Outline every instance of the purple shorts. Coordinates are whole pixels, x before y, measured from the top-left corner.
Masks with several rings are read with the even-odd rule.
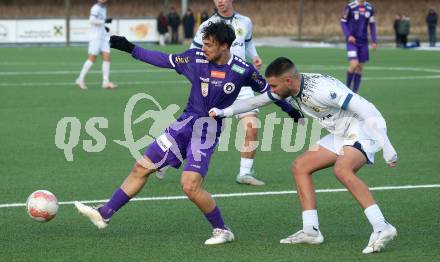
[[[369,52],[368,43],[366,44],[355,44],[347,43],[347,52],[348,60],[352,60],[356,59],[361,63],[363,63],[369,60]]]
[[[218,143],[218,138],[221,132],[221,123],[209,117],[200,117],[192,114],[184,113],[179,119],[168,127],[162,135],[157,138],[154,142],[149,145],[144,154],[155,164],[156,168],[160,169],[165,166],[169,165],[175,168],[179,168],[185,159],[187,160],[184,167],[184,171],[191,171],[199,173],[204,178],[207,173],[211,157],[215,150]]]

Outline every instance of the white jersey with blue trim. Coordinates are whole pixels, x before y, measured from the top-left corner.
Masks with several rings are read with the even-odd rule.
[[[89,21],[91,22],[91,26],[90,35],[92,39],[95,38],[99,38],[104,37],[106,36],[105,25],[105,21],[107,17],[107,12],[106,7],[98,3],[97,3],[91,8]]]
[[[243,59],[246,59],[246,51],[253,53],[257,51],[250,51],[245,49],[250,48],[256,49],[253,45],[251,46],[247,44],[252,41],[252,31],[253,27],[251,19],[238,13],[234,12],[234,14],[230,17],[224,17],[216,13],[208,19],[208,20],[201,24],[197,31],[192,43],[191,48],[201,48],[203,43],[202,40],[202,30],[210,23],[214,23],[223,20],[228,24],[232,26],[235,32],[236,38],[231,47],[231,53]]]
[[[346,110],[352,97],[358,95],[354,93],[340,81],[328,75],[303,73],[302,75],[301,88],[299,94],[295,97],[290,97],[287,99],[295,108],[300,110],[312,118],[317,119],[319,123],[331,133],[348,138],[349,129],[351,125],[359,123],[358,116],[354,113]]]

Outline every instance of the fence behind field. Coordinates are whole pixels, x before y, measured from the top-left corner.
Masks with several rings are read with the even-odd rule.
[[[244,0],[235,0],[235,7],[238,12],[251,17],[254,22],[254,32],[255,36],[279,35],[294,36],[298,35],[298,18],[301,1],[303,4],[303,20],[302,33],[305,37],[331,39],[340,39],[342,35],[340,27],[340,18],[344,5],[349,1],[341,0]],[[405,1],[397,0],[375,0],[370,2],[376,7],[378,35],[393,35],[393,22],[395,15],[399,13],[407,15],[411,18],[411,35],[424,37],[426,33],[425,17],[430,6],[440,11],[440,0],[409,0]],[[35,0],[31,2],[24,0],[1,0],[0,5],[0,19],[9,18],[63,17],[65,13],[64,0]],[[160,10],[167,12],[169,6],[175,6],[179,11],[181,0],[111,0],[108,9],[108,15],[112,17],[135,18],[156,17]],[[91,5],[96,1],[90,0],[70,0],[72,17],[87,18]],[[188,0],[188,5],[197,14],[204,10],[212,11],[214,6],[211,0]]]

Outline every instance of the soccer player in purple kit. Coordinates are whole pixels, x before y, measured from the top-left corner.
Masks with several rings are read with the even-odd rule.
[[[90,219],[98,228],[105,228],[113,215],[143,188],[148,179],[149,175],[168,165],[179,168],[185,158],[186,160],[181,177],[181,183],[183,190],[190,200],[200,209],[212,226],[213,230],[212,237],[205,241],[205,245],[223,244],[234,240],[234,234],[225,224],[220,211],[210,193],[204,190],[202,184],[207,173],[210,160],[218,142],[222,126],[222,119],[213,119],[208,116],[209,109],[214,107],[223,108],[230,106],[236,99],[242,86],[251,86],[253,90],[262,93],[266,92],[269,88],[265,80],[252,65],[247,63],[238,57],[230,53],[230,47],[235,38],[235,34],[232,28],[223,22],[211,23],[203,31],[203,49],[190,49],[180,54],[172,55],[145,49],[135,45],[120,36],[112,36],[110,40],[111,47],[131,54],[134,58],[159,67],[173,69],[178,73],[184,75],[192,84],[191,90],[187,105],[183,113],[176,122],[172,124],[146,149],[144,157],[136,162],[130,173],[121,186],[114,193],[109,201],[99,208],[94,208],[75,201],[75,205],[79,212]],[[289,103],[283,101],[277,104],[291,116],[293,108]]]
[[[369,60],[368,37],[368,26],[370,27],[370,31],[372,43],[371,47],[374,52],[377,47],[377,43],[375,19],[374,15],[375,11],[372,5],[364,0],[356,0],[346,5],[341,21],[341,26],[347,42],[347,52],[349,61],[349,65],[347,73],[347,86],[354,91],[353,92],[358,93],[359,91],[362,76],[363,64]]]

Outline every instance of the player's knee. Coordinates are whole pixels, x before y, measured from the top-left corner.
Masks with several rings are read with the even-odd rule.
[[[293,160],[291,165],[292,175],[295,176],[299,176],[307,173],[307,169],[302,160],[300,159],[297,159]]]
[[[145,177],[149,175],[152,171],[153,170],[143,164],[136,162],[135,165],[134,165],[131,173],[135,175],[137,177]]]
[[[352,170],[350,170],[350,167],[343,163],[336,162],[333,168],[333,171],[336,177],[339,181],[343,182],[350,178],[350,174],[352,173]]]
[[[191,182],[187,182],[185,181],[183,182],[182,183],[182,189],[187,196],[190,200],[194,198],[198,191],[198,188],[195,183]]]
[[[246,140],[249,141],[253,141],[257,140],[258,131],[257,128],[255,128],[250,125],[248,125],[246,129]]]

